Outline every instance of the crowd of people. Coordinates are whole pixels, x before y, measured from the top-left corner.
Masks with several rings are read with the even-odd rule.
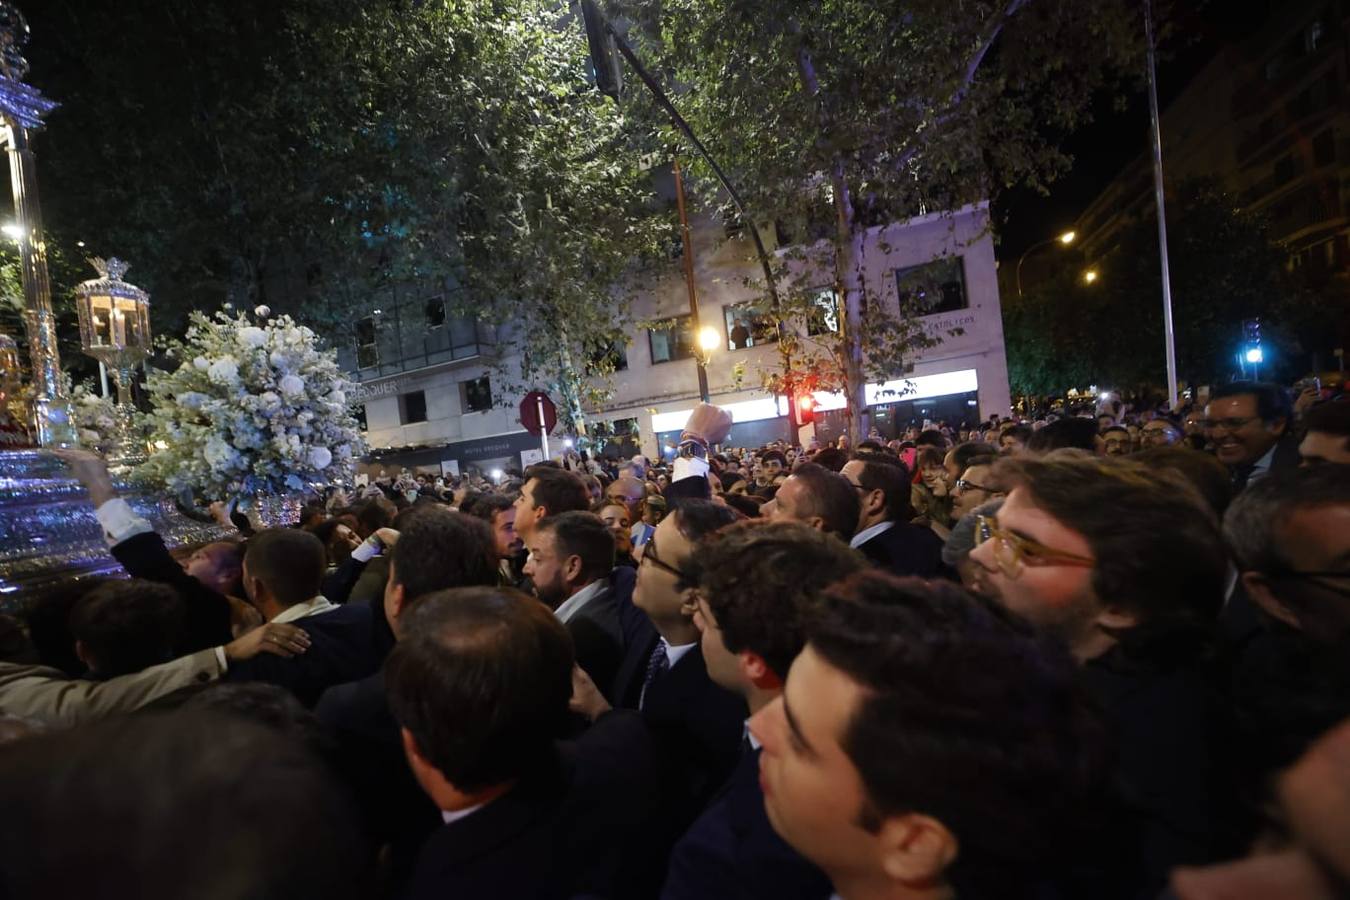
[[[807,900],[893,898],[1338,898],[1350,888],[1350,401],[1245,381],[1214,389],[1205,405],[1176,416],[1115,406],[957,427],[916,427],[890,441],[720,448],[731,418],[700,406],[673,460],[568,457],[493,479],[398,475],[313,504],[290,526],[253,529],[199,547],[171,549],[118,495],[102,458],[63,450],[128,577],[61,584],[0,624],[0,898],[750,898]]]

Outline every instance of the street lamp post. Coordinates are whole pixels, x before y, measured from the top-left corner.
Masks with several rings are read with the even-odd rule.
[[[1144,0],[1151,130],[1151,144],[1159,241],[1164,324],[1165,362],[1168,385],[1168,408],[1176,408],[1179,400],[1173,315],[1166,227],[1165,196],[1159,112],[1156,83],[1156,72],[1152,10],[1152,0]]]
[[[1076,238],[1076,231],[1070,230],[1058,235],[1044,240],[1032,245],[1020,256],[1016,268],[1016,287],[1019,298],[1023,297],[1021,274],[1023,264],[1028,255],[1041,247],[1057,242],[1064,246],[1071,245]]]
[[[77,438],[69,404],[60,380],[61,369],[37,186],[35,159],[29,144],[29,132],[41,126],[43,117],[58,105],[22,81],[28,65],[21,52],[28,39],[28,27],[22,15],[11,4],[0,0],[0,135],[9,156],[15,218],[13,233],[18,243],[25,302],[25,323],[29,344],[34,389],[33,414],[34,437],[40,447],[77,446]]]
[[[677,156],[672,159],[678,212],[680,221],[683,251],[683,262],[690,309],[690,331],[695,340],[698,382],[700,397],[703,402],[711,402],[707,373],[707,361],[713,347],[705,346],[706,331],[713,331],[701,327],[695,279],[691,233],[687,213],[681,168]],[[712,340],[718,339],[714,332]]]

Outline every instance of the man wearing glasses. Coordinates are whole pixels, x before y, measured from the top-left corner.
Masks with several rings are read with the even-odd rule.
[[[1291,762],[1316,736],[1350,714],[1350,585],[1350,474],[1344,466],[1327,465],[1274,474],[1244,492],[1226,512],[1223,527],[1248,596],[1259,611],[1260,628],[1234,650],[1233,695],[1244,737],[1235,745],[1244,750],[1247,783],[1257,784]]]
[[[1172,866],[1214,857],[1225,795],[1213,782],[1215,769],[1210,760],[1217,706],[1200,666],[1204,634],[1212,626],[1224,594],[1228,566],[1217,523],[1194,488],[1172,475],[1123,460],[1003,460],[993,470],[1010,492],[995,516],[979,521],[973,560],[975,590],[1061,640],[1079,662],[1082,684],[1098,703],[1118,749],[1122,798],[1141,830],[1140,855],[1125,866],[1140,882],[1140,896],[1159,888]]]
[[[1213,391],[1206,409],[1205,431],[1219,460],[1229,467],[1234,493],[1271,472],[1297,466],[1299,462],[1297,444],[1289,428],[1292,418],[1291,399],[1281,386],[1268,383],[1240,381],[1220,386]]]

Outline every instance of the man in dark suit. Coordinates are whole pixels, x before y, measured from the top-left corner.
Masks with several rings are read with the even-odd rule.
[[[529,898],[624,897],[633,895],[632,885],[621,877],[621,867],[647,839],[656,809],[652,747],[637,715],[616,709],[603,714],[575,745],[559,745],[552,737],[566,721],[572,689],[573,655],[566,629],[544,605],[510,588],[466,588],[436,593],[419,601],[403,620],[404,634],[386,667],[390,702],[410,768],[446,823],[431,836],[419,857],[408,896],[415,898]]]
[[[804,613],[826,586],[864,568],[864,559],[842,543],[800,523],[749,521],[732,525],[699,544],[685,570],[698,589],[695,622],[701,632],[701,647],[711,680],[744,698],[752,715],[780,695],[787,672],[804,643]],[[822,900],[832,894],[828,877],[779,838],[768,820],[759,781],[760,746],[749,735],[738,765],[727,785],[673,848],[662,900],[734,898],[776,900]]]
[[[319,592],[328,560],[322,542],[312,534],[297,529],[273,528],[259,532],[250,539],[243,563],[243,582],[248,599],[269,623],[300,623],[310,639],[309,649],[302,655],[289,658],[265,655],[226,666],[223,653],[217,653],[227,681],[266,681],[290,689],[305,706],[312,707],[326,688],[367,676],[380,665],[374,649],[370,608],[363,606],[335,606]]]
[[[860,508],[857,530],[849,542],[877,566],[896,575],[932,578],[945,572],[941,557],[942,541],[931,529],[910,524],[914,514],[910,503],[911,489],[908,470],[898,458],[879,451],[858,451],[842,469],[841,475],[849,481],[859,496]]]
[[[361,680],[335,686],[325,691],[314,711],[337,740],[337,766],[357,798],[373,849],[390,847],[386,879],[396,894],[409,875],[419,846],[440,822],[435,809],[413,778],[405,761],[398,725],[389,709],[384,671],[378,671]],[[492,532],[482,520],[434,505],[420,510],[407,520],[392,547],[388,563],[390,575],[384,594],[384,613],[396,640],[403,638],[403,618],[421,598],[452,587],[496,585],[497,571]]]
[[[599,518],[592,513],[572,511],[544,519],[534,527],[527,544],[529,552],[524,572],[533,582],[537,597],[554,611],[572,637],[577,662],[597,685],[610,685],[615,678],[624,654],[623,632],[609,576],[614,567],[615,547],[613,535]]]
[[[1292,401],[1284,387],[1270,383],[1240,381],[1215,387],[1206,408],[1206,434],[1213,445],[1216,457],[1229,468],[1234,494],[1240,492],[1252,481],[1258,480],[1269,473],[1299,466],[1298,440],[1292,429]]]

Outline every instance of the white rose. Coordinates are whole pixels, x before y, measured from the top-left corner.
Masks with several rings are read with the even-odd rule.
[[[275,409],[281,405],[281,398],[275,393],[271,391],[266,391],[259,396],[259,400],[265,409]]]
[[[269,360],[272,366],[279,368],[284,367],[287,361],[285,354],[280,351],[274,351],[269,355]]]
[[[211,363],[204,357],[198,356],[192,361],[196,369],[204,371],[208,369]]]
[[[330,396],[330,400],[334,405],[345,406],[347,402],[346,395],[341,391],[334,391]]]
[[[258,305],[254,311],[256,316],[260,318],[266,318],[271,315],[271,309],[266,305]]]
[[[296,396],[304,393],[305,387],[303,380],[294,375],[287,375],[280,379],[278,385],[284,395],[291,396]]]
[[[208,378],[213,382],[219,384],[235,384],[238,380],[238,365],[234,359],[226,357],[212,362],[207,370]]]
[[[332,461],[332,454],[327,448],[321,447],[313,447],[309,449],[308,460],[311,466],[316,469],[321,470],[330,465]]]
[[[240,329],[238,333],[238,339],[241,344],[250,348],[257,348],[262,346],[266,343],[267,337],[266,333],[263,329],[252,326],[247,326]]]

